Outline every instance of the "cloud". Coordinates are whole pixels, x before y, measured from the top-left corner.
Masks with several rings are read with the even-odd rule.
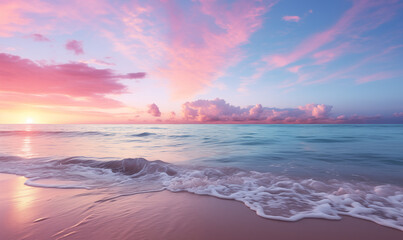
[[[175,120],[176,116],[176,113],[173,111],[171,111],[169,115],[169,120],[172,120],[170,121]]]
[[[36,106],[40,106],[48,108],[52,106],[61,106],[65,108],[74,107],[86,107],[95,108],[110,109],[124,107],[122,103],[116,100],[108,98],[102,95],[94,95],[86,97],[76,97],[68,95],[60,94],[37,94],[9,92],[0,92],[0,103],[7,103],[7,105],[13,105],[18,104],[20,107],[25,105]]]
[[[393,116],[399,118],[403,117],[403,112],[397,112],[393,114]]]
[[[115,66],[116,64],[102,60],[98,59],[91,59],[87,60],[81,60],[80,62],[88,64],[93,64],[105,66]]]
[[[81,41],[74,40],[70,40],[65,44],[65,48],[70,51],[74,52],[76,56],[77,55],[84,54],[83,45]]]
[[[26,4],[26,1],[17,0],[13,1],[0,2],[0,36],[12,36],[21,33],[39,32],[47,34],[56,30],[70,33],[88,26],[98,31],[112,41],[116,49],[134,62],[139,66],[143,66],[156,77],[167,82],[171,90],[171,95],[175,98],[185,98],[199,93],[208,88],[214,86],[214,82],[218,77],[222,76],[227,68],[239,62],[244,56],[241,46],[249,42],[250,36],[261,27],[264,19],[263,15],[270,10],[277,0],[253,0],[221,1],[199,0],[190,2],[184,5],[177,1],[124,1],[112,4],[103,0],[91,0],[85,1],[73,0],[69,2],[32,0],[32,4]],[[73,40],[66,44],[66,49],[77,55],[85,53],[79,41]]]
[[[329,115],[332,108],[332,106],[321,104],[306,104],[308,105],[298,107],[298,109],[305,111],[308,116],[310,115],[316,118],[327,118]]]
[[[298,16],[284,16],[281,18],[285,21],[292,22],[298,22],[300,21],[300,17]]]
[[[1,14],[0,21],[0,37],[8,37],[12,36],[16,32],[24,32],[25,26],[30,25],[32,19],[25,15],[26,13],[35,14],[43,14],[48,12],[48,7],[40,1],[34,0],[28,4],[21,1],[18,0],[14,1],[0,1],[0,10]]]
[[[299,71],[303,66],[304,65],[298,65],[291,67],[287,68],[287,70],[293,73],[298,73]]]
[[[125,34],[121,37],[116,33],[109,32],[105,35],[114,42],[116,48],[138,64],[144,64],[145,60],[137,57],[140,51],[147,58],[149,66],[153,65],[153,75],[168,82],[173,97],[178,99],[193,96],[212,86],[215,79],[223,75],[226,68],[240,61],[243,56],[240,46],[247,43],[251,35],[262,26],[263,16],[277,1],[271,0],[243,0],[226,2],[222,1],[199,0],[190,2],[185,10],[182,5],[174,1],[163,1],[157,4],[139,5],[132,3],[126,7],[124,13],[121,17],[123,23],[126,27]]]
[[[35,95],[32,99],[39,102],[48,101],[51,105],[53,100],[62,104],[67,104],[69,98],[71,98],[71,104],[77,105],[80,102],[86,102],[96,106],[98,100],[98,106],[101,107],[103,103],[109,103],[106,105],[118,105],[116,100],[107,99],[104,95],[109,94],[121,94],[126,92],[126,86],[118,82],[121,79],[130,79],[143,78],[146,73],[131,73],[123,75],[117,74],[112,69],[99,69],[91,67],[86,64],[73,62],[64,64],[39,64],[27,59],[21,58],[18,56],[8,54],[0,53],[0,92],[4,93],[25,94]],[[22,96],[15,96],[15,99],[21,102]],[[29,103],[30,99],[24,99]],[[10,96],[10,101],[14,98]]]
[[[161,113],[158,107],[155,103],[148,105],[148,109],[147,113],[148,113],[153,116],[156,117],[160,117],[161,115]]]
[[[395,122],[389,119],[385,119],[380,116],[362,116],[358,115],[346,116],[332,116],[331,111],[333,106],[322,104],[308,104],[294,108],[283,108],[265,107],[260,104],[244,107],[234,106],[221,99],[217,98],[213,100],[199,100],[191,102],[187,102],[182,105],[182,113],[183,117],[182,122],[187,123],[250,123],[273,124],[315,124],[358,123],[372,123]]]
[[[122,75],[118,75],[119,78],[124,79],[140,79],[145,78],[146,74],[145,72],[139,72],[135,73],[130,73]]]
[[[386,2],[370,0],[355,0],[352,7],[344,13],[340,19],[331,27],[325,31],[314,34],[303,41],[291,52],[284,54],[275,54],[266,56],[262,59],[268,64],[268,70],[286,66],[297,61],[310,54],[316,51],[327,44],[333,41],[338,37],[342,37],[354,35],[356,36],[369,30],[377,28],[378,26],[391,19],[398,7],[396,5],[396,1],[384,1]],[[349,50],[346,48],[342,49],[336,49],[340,51],[336,54],[341,56],[342,50]],[[361,22],[365,16],[365,23]],[[335,57],[330,56],[332,60]]]
[[[192,16],[190,21],[183,21],[185,14],[184,12],[178,15],[177,9],[171,9],[169,23],[174,34],[171,37],[172,48],[167,49],[168,57],[168,62],[167,67],[160,68],[161,74],[170,80],[174,96],[181,98],[192,96],[198,93],[207,87],[210,87],[215,79],[220,76],[227,67],[239,61],[241,57],[241,53],[238,47],[247,42],[249,38],[262,24],[263,18],[263,14],[267,12],[273,4],[273,1],[259,1],[243,0],[230,3],[226,3],[221,1],[214,1],[200,0],[200,9]]]
[[[90,25],[93,20],[100,17],[100,23],[105,23],[105,15],[109,14],[114,8],[104,0],[90,0],[82,1],[78,0],[64,1],[55,1],[31,0],[28,2],[25,0],[20,0],[6,1],[0,0],[0,10],[1,14],[0,19],[0,37],[8,37],[16,35],[19,33],[26,34],[32,32],[41,32],[45,33],[55,30],[70,31],[84,25]]]
[[[41,42],[49,42],[50,40],[49,38],[45,37],[46,36],[40,34],[34,33],[35,34],[31,34],[26,37],[28,37],[34,40],[34,41]]]
[[[371,74],[369,75],[363,76],[356,80],[356,83],[361,84],[375,81],[384,80],[396,77],[397,75],[393,73],[389,72],[380,72],[378,73]]]
[[[316,64],[323,64],[331,61],[335,59],[346,52],[346,51],[350,49],[350,44],[347,42],[345,42],[334,48],[324,49],[326,50],[319,51],[313,54],[313,58],[316,59],[315,65]]]
[[[332,106],[321,104],[309,104],[295,108],[290,108],[284,109],[264,107],[260,104],[243,108],[226,103],[226,101],[218,98],[213,100],[199,100],[192,102],[187,102],[182,105],[182,112],[184,121],[208,123],[209,122],[230,122],[271,123],[320,123],[337,122],[337,119],[330,118],[330,114]]]

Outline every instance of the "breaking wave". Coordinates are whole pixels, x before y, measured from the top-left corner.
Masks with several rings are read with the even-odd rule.
[[[155,135],[155,133],[145,132],[142,132],[142,133],[129,135],[132,137],[144,137],[152,135]]]
[[[129,158],[121,160],[111,160],[80,157],[74,157],[62,159],[53,159],[47,158],[29,159],[1,156],[0,161],[0,172],[22,175],[28,178],[26,184],[35,187],[70,188],[83,188],[87,189],[106,188],[121,194],[130,194],[150,192],[165,190],[176,192],[184,191],[202,195],[208,195],[220,198],[241,201],[260,216],[271,219],[290,221],[295,221],[306,218],[340,219],[340,215],[347,215],[373,221],[382,225],[398,229],[403,231],[403,188],[395,185],[378,185],[360,181],[322,180],[296,178],[270,173],[264,173],[227,167],[219,168],[196,166],[175,165],[161,161],[149,161],[143,158]]]

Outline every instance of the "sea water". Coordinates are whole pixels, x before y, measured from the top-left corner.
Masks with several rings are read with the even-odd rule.
[[[339,219],[343,214],[369,220],[387,226],[403,230],[403,125],[211,125],[139,125],[34,125],[0,125],[0,172],[22,175],[28,178],[26,184],[35,187],[102,189],[111,192],[111,196],[168,190],[174,192],[184,191],[240,201],[261,216],[271,219],[294,221],[309,217],[329,219]]]

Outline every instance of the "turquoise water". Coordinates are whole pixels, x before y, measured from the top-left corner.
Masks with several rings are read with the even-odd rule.
[[[19,174],[29,178],[27,184],[33,186],[67,188],[106,188],[116,192],[137,192],[167,190],[172,191],[185,191],[241,201],[261,216],[268,218],[293,221],[306,217],[337,219],[344,214],[362,218],[403,230],[403,125],[0,125],[0,172]],[[45,184],[50,178],[55,184]]]
[[[31,158],[40,157],[50,157],[59,158],[77,156],[120,159],[141,157],[151,160],[160,160],[172,163],[181,163],[211,166],[229,166],[264,172],[277,172],[296,175],[322,177],[339,177],[399,184],[403,184],[403,125],[30,125],[0,125],[0,154],[8,156],[19,156]]]

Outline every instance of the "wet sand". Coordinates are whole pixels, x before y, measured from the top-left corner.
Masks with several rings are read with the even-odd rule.
[[[270,220],[259,217],[255,213],[239,202],[228,200],[223,200],[207,196],[200,196],[187,193],[172,193],[167,191],[126,196],[106,200],[111,196],[98,190],[38,188],[24,186],[25,178],[19,176],[4,174],[0,174],[0,239],[95,239],[99,240],[108,239],[274,239],[278,240],[287,239],[329,239],[360,239],[371,240],[386,239],[391,240],[403,239],[403,231],[381,226],[372,222],[344,216],[341,221],[334,221],[318,219],[306,219],[296,222],[287,222]]]

